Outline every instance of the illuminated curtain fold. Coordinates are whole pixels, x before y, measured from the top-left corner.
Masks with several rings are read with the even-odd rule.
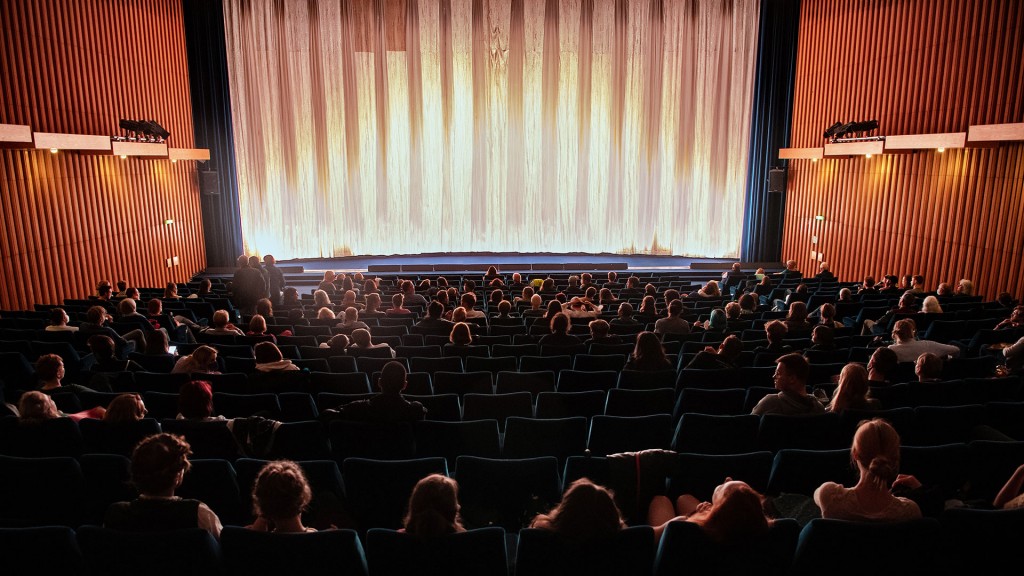
[[[740,246],[760,1],[756,0],[223,0],[243,237],[247,252],[289,258],[432,252],[579,252],[656,253],[717,257],[737,257]]]

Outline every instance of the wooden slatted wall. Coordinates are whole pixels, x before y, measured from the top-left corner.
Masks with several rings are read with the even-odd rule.
[[[782,254],[798,261],[805,272],[817,268],[810,252],[819,251],[841,279],[860,280],[866,275],[923,273],[931,290],[941,282],[972,278],[987,298],[1006,290],[1018,298],[1024,296],[1024,144],[1016,143],[990,148],[838,159],[790,161]],[[965,132],[971,124],[1024,122],[1024,4],[1016,0],[804,0],[801,8],[791,147],[822,146],[824,130],[837,121],[880,120],[878,135]]]
[[[185,282],[205,265],[196,163],[133,159],[38,150],[0,150],[0,308],[19,309],[94,294],[97,281],[123,279],[135,286],[163,286],[167,281]],[[194,146],[182,10],[179,0],[3,0],[0,9],[0,123],[30,125],[35,132],[117,135],[119,118],[155,120],[170,132],[169,145],[185,149]],[[168,269],[166,259],[178,255],[179,265]]]

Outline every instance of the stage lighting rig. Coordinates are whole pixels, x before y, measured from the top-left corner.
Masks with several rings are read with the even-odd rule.
[[[118,126],[128,134],[112,137],[116,141],[121,141],[147,143],[163,143],[171,134],[159,124],[152,120],[140,120],[120,119]]]
[[[824,137],[833,143],[863,141],[873,141],[884,140],[885,136],[866,136],[866,134],[878,128],[879,124],[878,120],[866,120],[843,123],[837,122],[825,130]]]

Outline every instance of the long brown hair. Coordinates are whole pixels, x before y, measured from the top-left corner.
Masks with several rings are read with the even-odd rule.
[[[453,479],[440,474],[431,474],[418,481],[414,487],[410,497],[406,515],[403,520],[403,526],[407,533],[419,536],[436,536],[465,531],[461,520],[458,496],[458,483]]]
[[[712,540],[721,543],[739,543],[746,539],[766,532],[772,522],[764,513],[764,497],[744,482],[736,481],[729,481],[716,488],[716,494],[709,509],[692,515],[687,519],[700,525]]]
[[[626,526],[620,511],[615,502],[613,491],[596,484],[587,478],[580,478],[572,483],[562,496],[561,502],[547,513],[537,515],[531,523],[531,527],[551,530],[571,538],[583,540],[611,536]]]

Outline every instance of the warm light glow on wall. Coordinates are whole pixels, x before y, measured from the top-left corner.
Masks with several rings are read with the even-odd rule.
[[[430,252],[647,252],[710,256],[737,256],[741,233],[759,4],[757,0],[679,2],[643,0],[429,0],[353,2],[284,0],[285,10],[275,10],[275,2],[227,0],[224,6],[242,225],[246,252],[283,258]]]

